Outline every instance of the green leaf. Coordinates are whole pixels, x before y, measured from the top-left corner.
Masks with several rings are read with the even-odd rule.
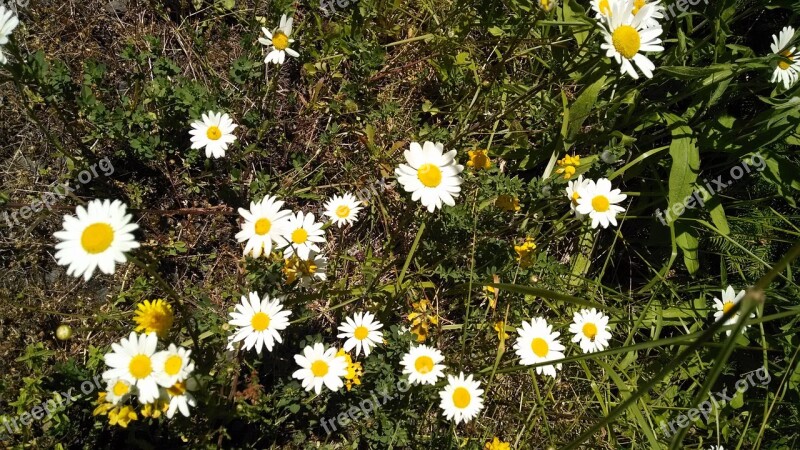
[[[586,119],[590,114],[597,101],[599,94],[605,83],[606,77],[602,75],[599,79],[584,89],[571,106],[565,108],[564,115],[564,125],[562,128],[562,134],[565,150],[569,149],[575,141]]]

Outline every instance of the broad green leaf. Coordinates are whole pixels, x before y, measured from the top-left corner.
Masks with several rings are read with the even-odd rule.
[[[565,109],[564,116],[564,125],[562,128],[562,136],[564,143],[564,149],[567,150],[572,146],[582,127],[584,122],[591,112],[597,101],[599,94],[605,83],[606,77],[602,76],[593,83],[585,88],[573,103]]]

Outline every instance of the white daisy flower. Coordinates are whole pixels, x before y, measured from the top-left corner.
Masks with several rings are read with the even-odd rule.
[[[280,243],[279,247],[285,247],[284,252],[284,257],[287,258],[293,255],[297,255],[304,260],[308,260],[311,252],[321,252],[320,248],[317,244],[325,242],[324,231],[322,230],[323,224],[315,221],[315,217],[313,213],[304,214],[303,212],[298,212],[294,215],[290,215],[284,228],[284,232],[280,237]]]
[[[122,380],[136,386],[139,400],[142,404],[153,403],[159,396],[159,389],[157,381],[159,368],[154,365],[153,360],[158,342],[156,333],[140,334],[132,332],[128,338],[124,338],[118,343],[112,344],[112,352],[106,354],[104,358],[106,365],[111,368],[102,374],[104,380]]]
[[[714,306],[717,311],[714,313],[714,317],[717,321],[727,312],[740,302],[745,295],[745,290],[740,290],[737,294],[732,286],[728,286],[725,290],[722,291],[722,301],[714,296]],[[735,324],[738,320],[741,314],[741,310],[730,318],[724,325],[726,326]],[[729,337],[733,330],[726,330],[726,333]],[[746,330],[750,325],[745,325],[742,331]],[[751,318],[755,317],[755,314],[751,314]]]
[[[191,124],[192,130],[190,130],[192,144],[190,148],[195,149],[205,148],[206,158],[220,158],[224,156],[229,144],[233,143],[237,139],[233,132],[238,125],[234,123],[227,113],[209,111],[202,114],[202,120],[196,120]]]
[[[229,338],[229,349],[236,342],[244,341],[241,347],[249,351],[254,347],[259,355],[264,346],[271,353],[275,342],[282,343],[282,338],[278,332],[288,327],[289,323],[288,318],[292,312],[283,309],[280,297],[271,300],[268,295],[264,295],[263,299],[259,298],[259,294],[255,292],[250,292],[249,297],[242,295],[240,303],[235,306],[235,311],[230,313],[231,319],[228,324],[237,328],[236,332]]]
[[[450,206],[455,206],[455,199],[460,193],[462,180],[459,174],[463,171],[464,167],[455,163],[456,150],[444,153],[443,144],[426,141],[422,146],[416,142],[410,143],[410,149],[403,153],[408,164],[401,164],[394,170],[399,182],[406,192],[411,192],[413,201],[421,200],[422,205],[432,212],[437,208],[441,208],[443,203]]]
[[[327,277],[326,272],[328,263],[328,259],[315,251],[311,251],[307,260],[303,260],[295,255],[286,258],[284,268],[282,269],[286,277],[286,283],[291,284],[297,281],[297,287],[302,288],[306,288],[312,286],[318,282],[326,281]]]
[[[55,245],[58,250],[55,255],[58,265],[68,265],[67,273],[76,277],[83,276],[87,282],[92,276],[96,267],[106,274],[114,274],[116,263],[126,263],[125,253],[140,246],[131,232],[139,228],[138,224],[131,222],[132,216],[126,213],[127,206],[118,200],[112,202],[108,200],[91,200],[85,208],[81,206],[76,207],[76,216],[63,216],[63,230],[54,233],[54,237],[62,241]]]
[[[19,24],[18,17],[11,10],[6,8],[4,5],[0,5],[0,64],[6,64],[7,59],[2,50],[2,45],[8,44],[9,37],[13,31]]]
[[[351,193],[346,193],[342,196],[334,195],[329,201],[325,203],[325,214],[336,224],[340,227],[347,225],[351,225],[357,220],[357,216],[362,208],[361,203]]]
[[[788,26],[783,28],[779,35],[772,35],[773,42],[771,45],[772,52],[786,59],[786,60],[781,59],[776,61],[774,71],[770,82],[783,84],[784,89],[788,89],[797,81],[800,74],[800,53],[796,51],[796,47],[790,45],[795,32],[793,27]]]
[[[545,319],[537,317],[533,317],[529,323],[522,321],[522,327],[517,329],[518,337],[514,347],[517,355],[521,358],[521,364],[526,365],[531,365],[564,358],[563,350],[566,348],[557,340],[561,333],[552,331],[552,326],[547,323]],[[537,373],[556,377],[556,371],[561,369],[562,363],[553,365],[539,366],[535,368]]]
[[[171,343],[167,350],[161,351],[155,354],[152,359],[156,372],[156,379],[159,385],[165,387],[171,387],[176,383],[186,380],[195,369],[195,363],[190,359],[191,351],[182,347],[178,347]]]
[[[262,255],[269,256],[272,250],[273,242],[278,243],[281,235],[285,232],[285,227],[288,223],[288,219],[291,215],[291,211],[281,209],[285,203],[273,196],[267,196],[258,202],[251,202],[249,211],[243,208],[239,208],[238,212],[244,219],[241,231],[235,235],[238,242],[248,241],[244,249],[244,255],[250,253],[255,259]]]
[[[648,25],[657,6],[650,4],[641,7],[635,15],[632,12],[635,6],[634,0],[616,0],[611,3],[611,16],[602,28],[606,42],[600,45],[606,52],[606,56],[614,58],[621,66],[621,73],[625,73],[638,80],[638,75],[633,65],[634,62],[647,78],[652,78],[652,72],[655,66],[642,52],[660,52],[664,50],[658,37],[662,34],[662,29],[657,22],[653,25]]]
[[[444,376],[445,365],[441,364],[444,360],[444,357],[438,349],[424,345],[419,345],[415,347],[412,346],[409,352],[404,355],[401,361],[401,365],[404,366],[402,373],[408,375],[409,382],[413,384],[427,384],[432,385],[436,383],[438,379]]]
[[[592,0],[591,3],[592,10],[595,12],[595,18],[599,20],[606,20],[612,15],[611,8],[611,4],[617,0]]]
[[[591,180],[587,179],[585,180],[581,174],[576,180],[569,181],[566,190],[565,188],[566,195],[570,203],[570,209],[575,213],[577,218],[581,218],[584,216],[577,212],[576,208],[578,204],[578,200],[586,189],[590,184]]]
[[[648,5],[652,7],[652,11],[643,21],[645,27],[649,28],[656,27],[660,27],[660,22],[664,17],[665,8],[660,2],[660,0],[653,1],[645,0],[634,0],[634,7],[631,12],[634,16],[644,7]]]
[[[569,327],[569,331],[575,334],[571,342],[578,342],[581,348],[584,353],[590,353],[604,350],[608,347],[611,333],[607,331],[609,318],[593,308],[591,309],[584,309],[574,313],[573,322]]]
[[[624,194],[620,194],[620,189],[611,189],[611,183],[607,178],[602,178],[595,182],[590,180],[588,184],[582,189],[576,208],[576,212],[584,215],[588,214],[592,221],[591,228],[597,228],[598,224],[605,228],[610,224],[617,226],[616,215],[626,210],[616,204],[628,197]]]
[[[443,411],[443,415],[449,420],[455,420],[456,424],[460,422],[468,422],[478,415],[483,408],[483,400],[482,395],[485,391],[480,388],[480,381],[473,381],[473,375],[465,377],[462,371],[457,377],[448,375],[448,384],[439,393],[441,400],[440,407]]]
[[[295,355],[295,360],[301,368],[293,373],[293,378],[300,379],[303,387],[307,391],[313,390],[319,395],[321,392],[323,384],[332,391],[336,391],[344,385],[342,379],[347,373],[348,364],[345,357],[336,357],[337,349],[333,347],[326,349],[323,344],[317,343],[312,346],[306,346],[301,354]]]
[[[114,405],[118,405],[127,399],[127,398],[135,393],[135,387],[130,383],[122,379],[110,379],[107,383],[106,396],[104,400]]]
[[[193,378],[189,378],[185,381],[179,382],[169,388],[166,389],[169,397],[169,406],[166,414],[167,418],[172,418],[177,410],[185,417],[189,417],[190,413],[189,406],[194,407],[197,405],[195,397],[189,392],[196,390],[197,386],[196,380]]]
[[[273,63],[278,64],[283,64],[287,53],[293,57],[299,57],[299,53],[288,46],[296,41],[290,38],[292,32],[293,18],[289,18],[284,14],[281,18],[280,25],[273,34],[266,28],[262,27],[262,31],[266,37],[259,37],[258,41],[263,45],[272,47],[272,49],[268,54],[264,60],[265,64]]]
[[[357,356],[363,350],[364,355],[368,356],[372,348],[383,342],[383,334],[379,330],[383,327],[382,323],[376,320],[373,314],[366,312],[361,313],[355,313],[352,318],[348,317],[338,328],[341,332],[337,337],[347,339],[343,347],[347,353],[354,348],[356,349],[355,355]]]

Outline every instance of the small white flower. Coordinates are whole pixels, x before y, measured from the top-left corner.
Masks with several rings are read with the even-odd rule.
[[[465,377],[462,371],[457,377],[448,375],[448,383],[439,393],[441,400],[440,407],[443,411],[443,415],[449,420],[455,420],[456,424],[463,422],[468,422],[478,415],[483,408],[483,400],[482,395],[485,391],[480,388],[480,381],[473,381],[473,375]]]
[[[364,355],[368,356],[372,348],[383,342],[383,334],[380,330],[383,326],[380,321],[375,320],[374,315],[368,312],[363,313],[355,313],[353,317],[348,317],[338,328],[341,332],[337,337],[346,339],[343,349],[348,352],[355,347],[356,351],[356,357],[363,349]]]
[[[438,379],[444,376],[445,365],[441,364],[444,360],[444,357],[438,349],[424,345],[415,346],[417,347],[412,346],[409,352],[404,355],[400,363],[404,367],[402,373],[408,375],[410,384],[427,384],[432,385],[436,383]]]
[[[664,49],[659,38],[662,33],[662,29],[656,20],[654,25],[652,21],[658,5],[648,4],[639,9],[635,15],[632,11],[635,7],[634,0],[616,0],[611,3],[611,16],[602,27],[606,42],[600,45],[606,52],[606,56],[614,58],[621,67],[621,73],[626,74],[637,80],[639,76],[633,66],[633,62],[647,78],[652,78],[655,66],[642,52],[662,52]]]
[[[573,322],[569,327],[569,331],[575,334],[571,342],[578,342],[581,348],[584,353],[591,353],[597,351],[601,351],[607,348],[611,337],[611,333],[607,331],[609,318],[593,308],[591,310],[585,309],[574,313]]]
[[[776,60],[775,67],[771,80],[774,83],[782,83],[785,90],[788,89],[797,82],[800,72],[800,53],[796,52],[796,47],[791,46],[791,41],[795,33],[795,28],[788,26],[783,28],[779,35],[772,35],[773,42],[771,45],[772,52],[787,59],[789,61],[781,60]]]
[[[725,290],[722,291],[722,300],[715,297],[713,298],[715,306],[717,310],[714,314],[715,320],[720,320],[724,314],[734,307],[745,295],[745,290],[740,290],[737,294],[732,286],[728,286]],[[741,309],[729,319],[724,325],[726,326],[735,324],[738,320],[741,314]],[[733,330],[726,330],[726,334],[730,336]],[[744,332],[750,325],[745,325],[742,331]],[[755,314],[751,314],[751,318],[756,316]]]
[[[531,365],[564,358],[563,350],[566,348],[557,340],[561,333],[552,331],[552,326],[547,323],[545,319],[537,317],[531,319],[530,323],[523,321],[521,328],[517,328],[518,337],[514,347],[517,355],[521,358],[520,363],[524,365]],[[556,377],[556,371],[561,369],[562,363],[553,365],[539,366],[535,368],[537,373]]]
[[[0,64],[4,64],[8,61],[5,55],[4,56],[2,46],[8,43],[9,37],[13,31],[19,24],[18,17],[11,10],[6,8],[4,5],[0,5]]]
[[[308,260],[309,256],[312,251],[319,253],[321,250],[318,244],[325,242],[324,231],[322,230],[323,224],[315,221],[315,217],[313,213],[304,214],[303,212],[297,212],[294,216],[290,215],[284,228],[284,232],[280,237],[280,243],[279,247],[285,247],[284,252],[284,257],[287,258],[293,255],[297,255],[304,260]]]
[[[342,379],[347,373],[348,364],[345,356],[337,357],[337,349],[333,347],[326,349],[322,343],[317,343],[312,346],[306,346],[301,354],[295,355],[295,360],[301,368],[294,372],[292,377],[301,380],[303,388],[307,391],[314,389],[315,393],[320,395],[323,384],[332,391],[336,391],[344,385]]]
[[[152,359],[156,372],[156,380],[158,384],[164,387],[170,387],[179,382],[186,380],[194,370],[195,366],[194,362],[190,359],[191,351],[181,347],[177,347],[171,343],[167,350],[162,351],[155,354]]]
[[[202,114],[202,120],[196,120],[191,124],[192,130],[190,130],[192,149],[196,149],[205,148],[206,158],[220,158],[224,156],[229,144],[233,143],[237,138],[232,133],[237,126],[227,113],[217,113],[210,111]]]
[[[575,211],[584,215],[588,214],[592,221],[591,228],[596,228],[601,224],[603,228],[607,228],[609,224],[617,226],[616,215],[626,210],[623,207],[616,205],[627,197],[625,194],[621,194],[619,189],[611,189],[611,182],[605,178],[601,178],[596,182],[589,180],[589,183],[581,189],[580,196]]]
[[[289,18],[284,14],[281,18],[280,25],[273,34],[266,28],[262,27],[262,31],[266,37],[259,37],[258,41],[263,45],[272,47],[272,49],[268,54],[264,60],[265,64],[273,63],[278,64],[283,64],[287,54],[293,57],[299,57],[299,53],[288,46],[296,41],[290,38],[292,32],[293,18]]]
[[[432,213],[436,208],[441,208],[443,203],[449,206],[455,206],[455,199],[460,193],[462,180],[459,174],[463,171],[464,167],[455,163],[456,150],[444,153],[443,144],[426,141],[422,146],[416,142],[410,143],[410,149],[403,153],[408,164],[401,164],[394,170],[398,180],[406,192],[412,193],[412,201],[419,201]]]
[[[62,241],[57,244],[55,256],[59,265],[68,265],[67,274],[77,276],[83,276],[87,282],[98,267],[104,274],[113,274],[117,263],[126,263],[125,253],[140,246],[131,233],[140,227],[131,221],[131,215],[126,213],[126,205],[117,200],[111,201],[91,200],[85,208],[81,206],[76,207],[76,216],[63,216],[63,230],[54,233],[54,237]]]
[[[357,216],[362,208],[361,203],[351,193],[347,193],[342,196],[335,195],[324,205],[325,209],[325,214],[336,224],[340,227],[347,225],[351,225],[357,220]]]
[[[118,405],[127,399],[131,395],[135,394],[135,386],[125,380],[117,378],[119,379],[110,379],[107,381],[107,385],[105,401],[106,401],[114,405]]]
[[[328,259],[314,251],[310,251],[308,259],[304,260],[295,255],[286,258],[283,271],[286,276],[286,283],[291,284],[297,282],[297,287],[302,288],[313,286],[316,282],[328,280],[326,272],[328,263]]]
[[[153,364],[153,357],[156,353],[157,341],[157,335],[153,333],[142,335],[132,332],[128,338],[124,338],[118,343],[112,344],[112,352],[106,354],[104,358],[106,365],[111,368],[102,374],[104,380],[123,380],[131,385],[136,385],[139,400],[142,404],[153,403],[159,396],[159,389],[157,381],[159,368]]]
[[[166,389],[169,399],[169,406],[166,414],[167,418],[172,418],[177,410],[185,417],[190,417],[190,412],[189,407],[195,407],[197,403],[195,397],[189,392],[197,389],[197,381],[193,378],[188,378],[186,381],[177,383],[171,387]]]
[[[250,292],[248,296],[242,296],[240,303],[235,306],[235,311],[230,314],[231,319],[228,324],[237,328],[236,332],[229,338],[229,349],[236,342],[244,341],[241,347],[247,350],[255,348],[259,355],[263,347],[271,352],[275,342],[282,343],[282,339],[279,332],[288,327],[289,323],[288,318],[292,312],[283,309],[280,298],[272,299],[266,294],[262,300],[256,292]]]
[[[243,251],[246,256],[249,252],[255,259],[262,255],[268,256],[272,250],[273,242],[278,243],[281,235],[285,232],[285,228],[291,215],[290,211],[281,209],[285,203],[272,196],[266,196],[259,203],[251,202],[249,211],[243,208],[239,208],[239,213],[245,220],[240,231],[235,236],[239,242],[248,241]]]
[[[591,180],[583,178],[582,174],[575,180],[569,181],[566,189],[565,189],[567,198],[570,202],[570,209],[575,213],[577,218],[581,218],[584,216],[577,212],[576,209],[579,200],[581,196],[586,190],[590,186]]]

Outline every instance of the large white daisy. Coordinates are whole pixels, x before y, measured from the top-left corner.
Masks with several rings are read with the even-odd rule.
[[[349,193],[346,193],[342,196],[335,195],[325,203],[325,214],[336,224],[340,227],[346,225],[350,225],[357,220],[357,216],[362,208],[361,202],[357,200],[355,196]]]
[[[17,16],[9,9],[7,9],[4,5],[0,5],[0,64],[4,64],[8,61],[5,55],[4,56],[2,46],[8,43],[9,37],[14,29],[16,28],[19,22]]]
[[[473,375],[465,377],[462,371],[457,377],[448,375],[448,383],[439,393],[441,400],[440,407],[443,411],[443,415],[449,420],[455,420],[456,424],[460,422],[468,422],[475,417],[483,408],[483,400],[482,395],[485,391],[480,388],[480,381],[473,381]]]
[[[293,18],[289,18],[284,14],[281,18],[279,26],[273,34],[266,28],[262,27],[262,31],[266,37],[259,37],[258,41],[263,45],[272,47],[272,49],[268,54],[264,60],[265,64],[273,63],[278,64],[283,64],[287,54],[293,57],[299,57],[299,53],[288,46],[296,41],[290,38],[292,32]]]
[[[438,349],[424,345],[419,345],[415,347],[412,346],[409,352],[404,355],[400,363],[404,367],[402,373],[408,375],[409,382],[413,384],[428,384],[432,385],[436,383],[438,379],[444,376],[445,365],[441,364],[444,360],[444,357]]]
[[[284,231],[280,237],[280,247],[285,247],[284,252],[285,259],[295,254],[305,260],[309,259],[310,253],[313,251],[318,253],[322,251],[317,244],[325,242],[324,231],[322,230],[323,224],[315,221],[315,217],[313,213],[304,214],[303,212],[298,212],[294,215],[290,215],[287,220]]]
[[[403,153],[408,164],[401,164],[394,170],[399,182],[406,192],[411,192],[413,201],[420,200],[423,206],[427,207],[428,211],[432,212],[437,208],[441,208],[443,203],[450,206],[455,206],[455,199],[460,193],[462,180],[459,174],[463,171],[464,167],[455,162],[456,151],[454,150],[444,153],[443,144],[426,141],[422,146],[416,142],[410,143],[410,149]]]
[[[338,328],[341,332],[337,337],[346,339],[343,349],[348,352],[354,348],[356,357],[363,349],[364,356],[368,356],[372,348],[383,342],[383,334],[379,330],[383,327],[382,323],[376,320],[373,314],[366,312],[359,312],[346,319]]]
[[[625,73],[638,80],[638,75],[633,65],[634,62],[647,78],[652,78],[652,72],[655,66],[642,52],[660,52],[664,50],[658,37],[662,34],[662,27],[656,22],[651,22],[657,7],[652,4],[642,6],[634,16],[633,11],[635,7],[635,0],[616,0],[611,3],[611,16],[602,27],[606,42],[600,45],[606,52],[606,56],[614,58],[621,66],[621,72]]]
[[[155,354],[152,359],[156,372],[156,379],[159,385],[166,387],[170,387],[179,382],[186,380],[194,371],[195,365],[191,358],[191,351],[182,347],[178,347],[171,343],[167,350],[161,351]]]
[[[530,320],[530,323],[522,321],[522,327],[517,329],[518,337],[515,345],[516,353],[521,359],[521,364],[526,365],[531,365],[564,358],[563,350],[566,348],[557,340],[561,333],[553,331],[551,326],[543,318],[535,317]],[[537,373],[556,377],[556,371],[561,369],[562,363],[553,365],[539,366],[535,368]]]
[[[237,139],[233,132],[238,125],[234,123],[227,113],[209,111],[202,114],[202,120],[196,120],[191,124],[192,130],[190,130],[192,144],[190,148],[194,149],[205,148],[206,158],[219,158],[224,156],[229,144],[233,143]]]
[[[257,354],[261,353],[262,347],[266,347],[268,351],[272,351],[275,341],[281,344],[282,340],[279,331],[284,330],[289,324],[288,318],[292,312],[283,309],[281,302],[282,298],[276,298],[272,300],[266,294],[262,300],[256,292],[250,292],[249,297],[242,295],[240,303],[235,306],[235,311],[230,313],[231,319],[228,324],[237,328],[236,332],[230,337],[229,349],[233,343],[244,341],[242,348],[249,350],[255,347]]]
[[[126,213],[126,205],[118,200],[112,202],[108,200],[91,200],[85,208],[81,206],[76,207],[76,216],[63,216],[63,230],[54,233],[54,237],[62,241],[55,245],[57,250],[55,256],[59,265],[68,265],[67,273],[76,277],[83,276],[87,282],[92,276],[95,268],[99,268],[102,273],[114,274],[116,263],[126,263],[125,253],[140,246],[131,232],[139,228],[138,224],[131,222],[132,216]]]
[[[122,380],[136,386],[139,400],[142,404],[151,403],[159,397],[158,372],[161,368],[154,365],[153,358],[156,353],[157,337],[156,333],[140,334],[132,332],[128,338],[124,338],[118,343],[112,343],[112,352],[106,354],[104,358],[106,365],[111,368],[102,374],[104,380]]]
[[[576,208],[576,212],[584,215],[588,214],[592,221],[591,228],[597,228],[599,224],[605,229],[610,224],[617,226],[616,215],[626,210],[616,204],[628,197],[624,194],[620,194],[620,189],[611,189],[611,183],[607,178],[602,178],[595,182],[590,180],[588,184],[581,191]]]
[[[609,317],[592,308],[574,312],[573,321],[568,330],[574,334],[571,342],[578,342],[581,348],[584,353],[591,353],[597,351],[601,351],[607,348],[612,334],[607,330],[608,326]]]
[[[745,295],[745,290],[740,290],[737,294],[732,286],[728,286],[725,290],[722,291],[722,301],[714,296],[714,306],[717,311],[713,314],[716,321],[720,320],[724,314],[734,307]],[[736,323],[741,315],[741,310],[740,310],[724,323],[725,326],[732,325]],[[726,330],[726,333],[729,337],[733,330]],[[746,330],[750,325],[745,325],[742,331]],[[755,314],[751,314],[751,318],[755,316]]]
[[[301,380],[303,388],[308,391],[314,389],[315,393],[320,395],[323,384],[328,387],[331,391],[336,391],[344,385],[342,378],[347,375],[348,362],[344,356],[336,356],[338,350],[333,347],[326,349],[322,343],[317,343],[312,346],[306,346],[301,354],[295,355],[295,360],[301,368],[294,372],[292,377]]]
[[[251,202],[249,211],[243,208],[239,208],[239,213],[244,219],[241,231],[236,234],[236,239],[240,242],[247,241],[244,250],[246,256],[249,252],[255,259],[262,255],[268,256],[272,250],[273,242],[278,243],[280,237],[285,231],[285,227],[288,223],[288,219],[291,215],[291,211],[281,209],[285,203],[272,196],[267,196],[258,202]]]
[[[782,83],[785,90],[788,89],[797,81],[800,74],[800,53],[796,52],[796,47],[790,45],[795,32],[793,27],[788,26],[783,28],[779,35],[772,35],[773,42],[771,45],[772,52],[786,59],[777,59],[775,63],[775,68],[771,80],[774,83]]]

